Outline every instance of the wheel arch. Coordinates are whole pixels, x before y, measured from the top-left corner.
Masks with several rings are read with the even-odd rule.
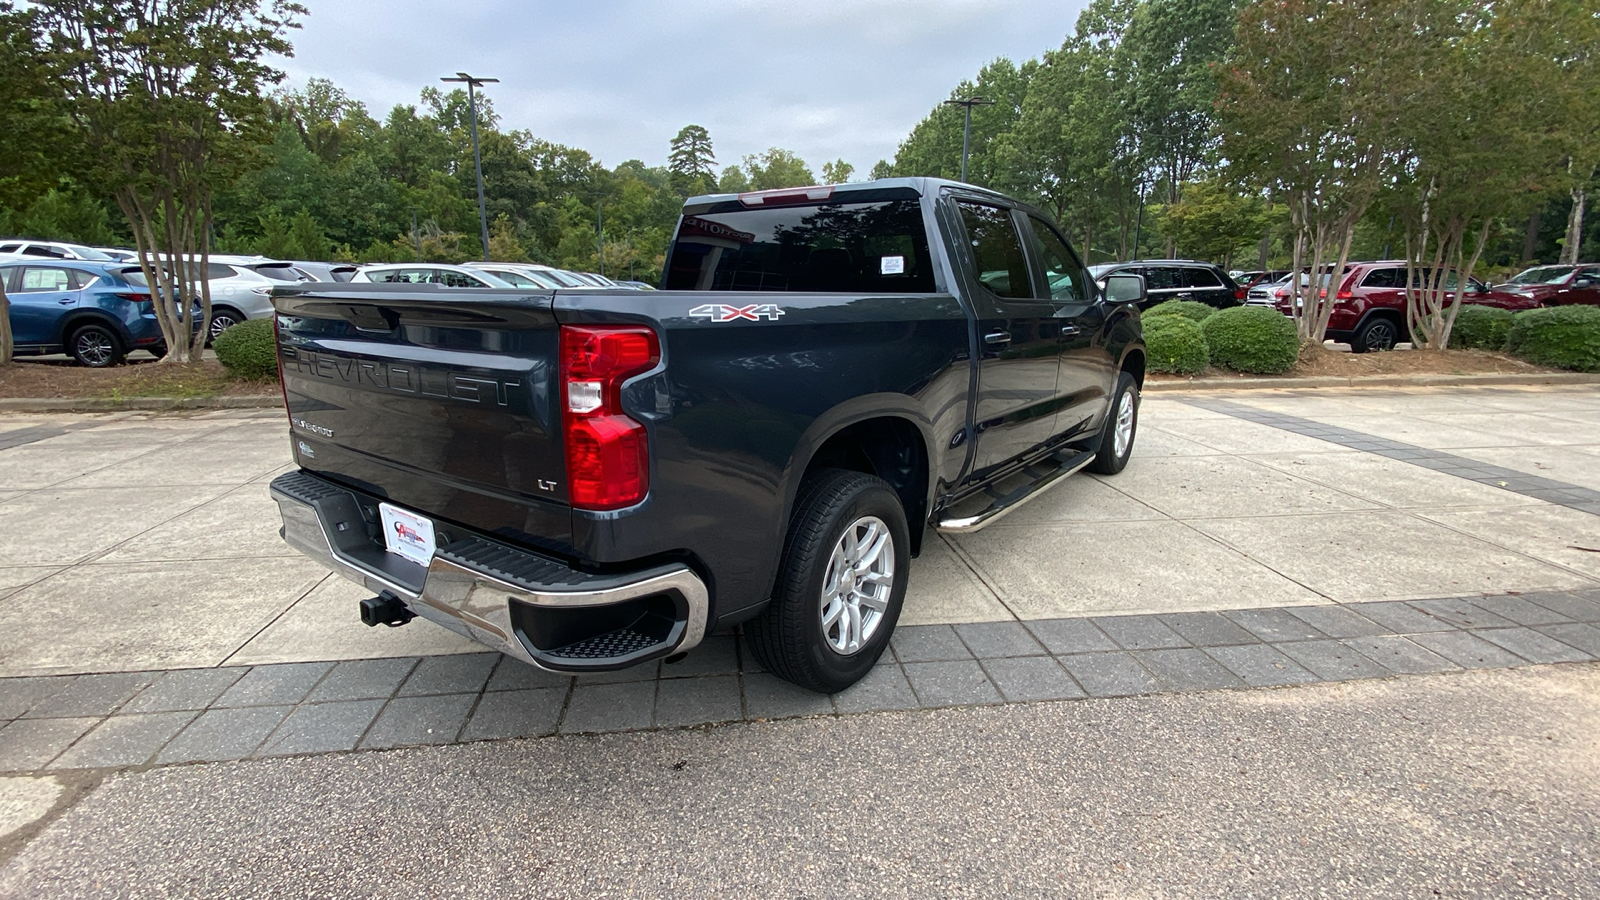
[[[57,332],[57,341],[64,349],[67,345],[68,338],[78,329],[88,324],[97,324],[109,328],[122,344],[124,351],[132,349],[132,335],[125,323],[98,309],[75,309],[63,317]]]

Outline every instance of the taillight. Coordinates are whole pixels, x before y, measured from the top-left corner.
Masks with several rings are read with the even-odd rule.
[[[126,301],[137,303],[149,303],[153,302],[152,295],[145,293],[121,292],[114,294],[119,298]]]
[[[1286,299],[1288,296],[1288,289],[1281,288],[1273,291],[1273,296],[1278,299]]]
[[[1244,301],[1247,297],[1247,290],[1243,288],[1237,288],[1235,291],[1235,300]]]
[[[1342,289],[1336,295],[1336,300],[1342,301],[1346,301],[1354,299],[1353,291],[1346,289]]]
[[[636,504],[644,498],[649,488],[649,457],[645,426],[622,413],[621,390],[624,380],[652,368],[660,359],[659,339],[652,329],[634,326],[561,326],[560,349],[569,499],[574,507],[593,510],[612,510]]]

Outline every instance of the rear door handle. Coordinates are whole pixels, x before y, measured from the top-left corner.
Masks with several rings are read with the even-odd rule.
[[[1009,344],[1012,340],[1012,336],[1009,332],[1001,331],[995,331],[985,335],[984,340],[986,344],[993,346],[1003,346]]]
[[[1069,325],[1062,325],[1060,332],[1061,336],[1066,337],[1070,337],[1079,334],[1080,330],[1077,326]]]

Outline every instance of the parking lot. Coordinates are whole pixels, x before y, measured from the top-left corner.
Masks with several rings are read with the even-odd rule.
[[[1600,395],[1591,386],[1154,394],[1147,396],[1133,463],[1115,478],[1079,476],[980,533],[932,540],[917,565],[893,651],[863,683],[833,698],[802,693],[758,670],[733,634],[717,635],[681,663],[580,680],[532,671],[420,620],[400,629],[366,629],[355,617],[360,591],[285,548],[265,483],[289,465],[285,423],[277,410],[182,414],[41,415],[0,417],[0,513],[9,552],[0,573],[0,779],[20,786],[44,772],[58,780],[34,811],[70,806],[73,787],[113,779],[36,839],[30,826],[0,841],[0,859],[32,840],[0,881],[0,893],[34,894],[66,847],[124,803],[155,804],[218,784],[230,759],[271,781],[292,770],[343,778],[366,767],[449,766],[448,759],[494,768],[512,756],[598,753],[612,766],[717,746],[725,760],[815,728],[858,750],[867,733],[927,734],[931,746],[960,721],[1030,742],[1049,732],[1154,716],[1158,709],[1188,709],[1201,718],[1260,707],[1251,689],[1298,686],[1261,697],[1296,697],[1338,720],[1389,690],[1442,717],[1443,696],[1537,695],[1555,722],[1567,696],[1581,722],[1593,723],[1593,663],[1600,651]],[[505,738],[656,731],[596,744],[539,746]],[[474,746],[384,755],[323,758],[325,753],[461,743]],[[1564,787],[1591,804],[1560,822],[1577,825],[1593,812],[1592,776]],[[728,734],[673,729],[745,721]],[[1333,743],[1353,761],[1373,748]],[[763,722],[797,717],[786,732]]]

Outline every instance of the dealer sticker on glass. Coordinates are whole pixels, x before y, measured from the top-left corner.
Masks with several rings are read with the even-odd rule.
[[[905,261],[904,256],[898,255],[880,257],[880,275],[902,274],[905,272]]]
[[[388,551],[423,566],[428,566],[435,551],[436,541],[433,523],[428,519],[386,503],[379,503],[379,509]]]

